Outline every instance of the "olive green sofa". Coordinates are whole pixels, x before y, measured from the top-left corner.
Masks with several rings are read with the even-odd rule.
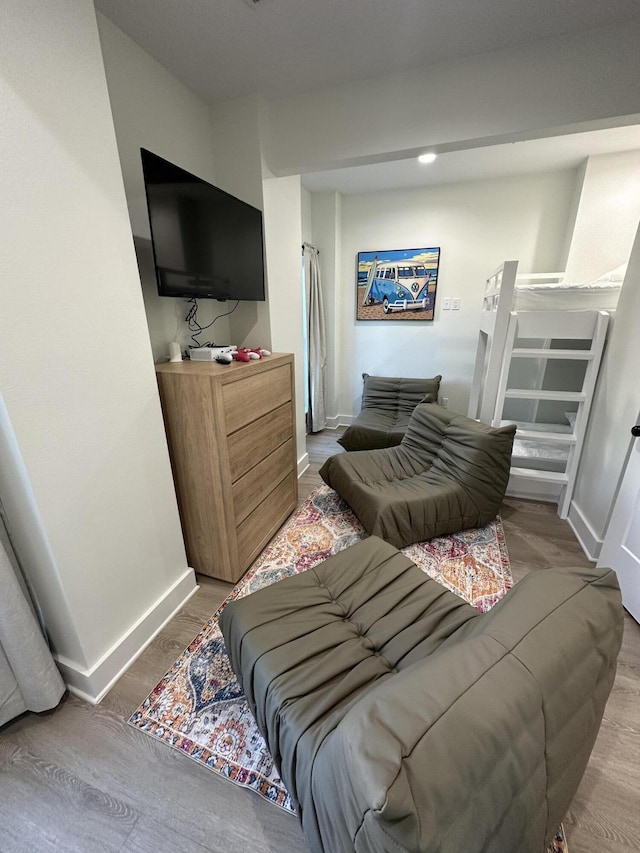
[[[369,537],[313,568],[228,604],[219,619],[231,662],[284,783],[294,801],[306,840],[315,853],[543,853],[568,809],[587,764],[613,682],[622,633],[622,607],[615,573],[605,569],[546,570],[529,574],[490,611],[483,615],[418,569],[407,557],[377,537]]]
[[[390,448],[343,453],[330,457],[319,470],[322,479],[348,502],[368,533],[377,535],[399,548],[464,529],[483,526],[497,516],[508,482],[515,425],[493,428],[456,414],[434,403],[422,403],[415,408],[401,445]]]
[[[391,447],[400,444],[406,432],[411,415],[418,404],[422,402],[436,402],[438,397],[441,375],[430,378],[409,378],[372,376],[363,372],[363,393],[360,412],[338,440],[345,450],[350,451]]]

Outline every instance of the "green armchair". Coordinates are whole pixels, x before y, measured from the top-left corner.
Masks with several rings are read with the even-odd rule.
[[[464,529],[484,526],[498,514],[508,483],[515,425],[493,428],[452,412],[434,403],[422,403],[415,408],[403,439],[397,447],[340,454],[330,457],[320,469],[321,478],[345,499],[368,532],[381,537],[398,548]]]

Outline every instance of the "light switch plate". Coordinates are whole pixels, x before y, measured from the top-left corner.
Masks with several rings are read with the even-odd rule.
[[[452,298],[451,303],[451,309],[454,310],[459,310],[460,308],[460,298]]]
[[[442,310],[450,310],[451,308],[451,299],[449,298],[444,298],[442,301]]]

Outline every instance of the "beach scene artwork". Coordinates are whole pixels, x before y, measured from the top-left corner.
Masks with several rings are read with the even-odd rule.
[[[357,291],[356,320],[433,320],[439,268],[440,247],[423,248],[359,252],[357,258]]]

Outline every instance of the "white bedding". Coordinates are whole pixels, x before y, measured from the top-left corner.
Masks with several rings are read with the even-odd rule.
[[[542,282],[533,280],[531,283],[517,282],[515,286],[514,309],[524,310],[615,310],[627,268],[627,262],[609,271],[594,280],[582,282]]]
[[[558,460],[567,461],[569,452],[569,446],[565,444],[557,444],[543,441],[539,442],[531,440],[522,440],[515,438],[513,446],[513,457],[522,457],[532,459]]]
[[[512,457],[512,464],[518,467],[540,467],[546,470],[552,470],[563,471],[567,462],[569,453],[569,445],[565,443],[558,443],[547,441],[537,441],[533,439],[519,439],[516,434],[513,446]],[[530,431],[552,432],[568,434],[574,430],[570,424],[545,423],[534,423],[515,421],[502,421],[502,424],[516,423],[518,429]],[[573,418],[573,413],[569,413]]]
[[[582,283],[553,283],[515,284],[515,310],[615,310],[623,281],[598,281]]]

